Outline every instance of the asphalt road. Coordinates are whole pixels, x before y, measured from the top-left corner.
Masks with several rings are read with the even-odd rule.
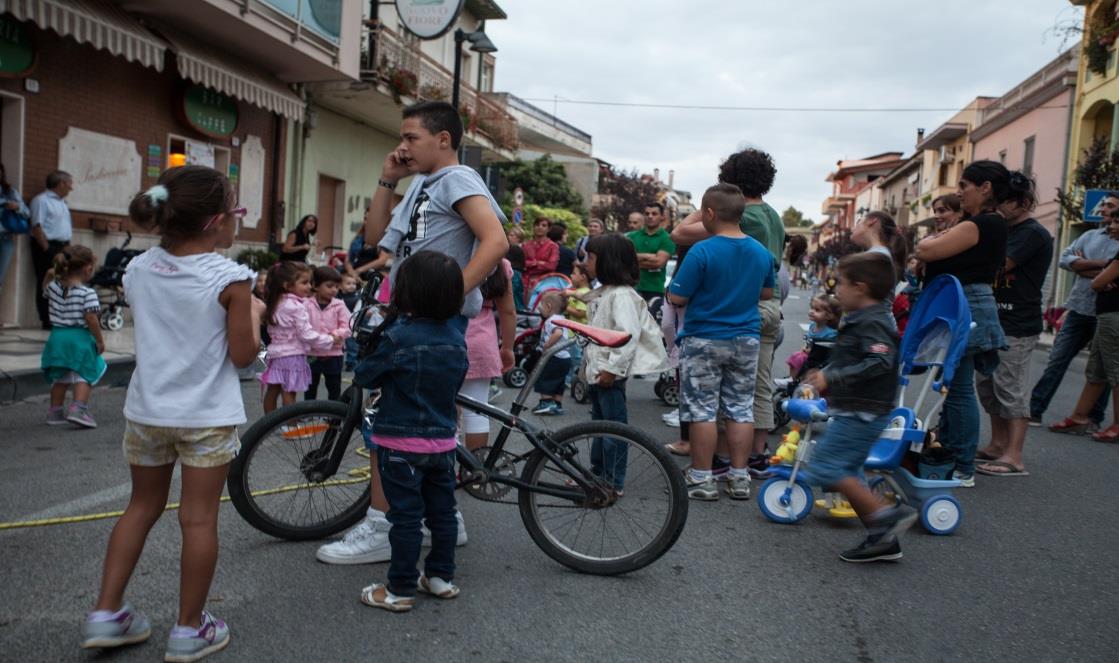
[[[847,565],[836,554],[860,539],[859,526],[814,514],[796,526],[773,525],[764,519],[755,502],[692,503],[688,525],[675,547],[657,563],[625,577],[607,578],[579,575],[551,561],[529,540],[515,508],[459,496],[471,540],[458,554],[460,597],[452,603],[421,599],[415,611],[397,616],[359,603],[360,587],[384,577],[385,566],[332,567],[314,561],[315,543],[284,543],[246,526],[229,504],[221,508],[221,557],[208,608],[232,626],[232,645],[212,660],[245,661],[331,660],[620,661],[798,660],[803,661],[1115,661],[1119,640],[1114,622],[1119,602],[1119,578],[1114,562],[1119,543],[1114,475],[1119,447],[1030,429],[1027,447],[1028,478],[980,478],[976,489],[956,491],[964,507],[964,523],[952,537],[933,537],[916,528],[903,539],[904,560],[891,564]],[[165,637],[176,615],[179,532],[173,512],[154,528],[127,596],[153,621],[153,637],[147,644],[103,655],[78,650],[78,625],[94,599],[111,520],[0,531],[0,661],[161,660]],[[94,410],[102,426],[93,432],[43,426],[45,404],[40,398],[0,408],[0,522],[112,511],[127,501],[128,474],[120,454],[124,389],[119,387],[96,390]],[[667,409],[652,396],[652,382],[635,381],[630,388],[631,419],[667,442],[675,435],[658,417]],[[779,361],[795,348],[808,299],[798,291],[786,305],[786,340]],[[1079,360],[1048,415],[1052,420],[1070,410],[1082,383],[1083,360]],[[589,417],[588,408],[571,404],[559,425]],[[259,415],[258,390],[244,386],[251,418]],[[1045,354],[1036,352],[1033,376],[1039,375]]]

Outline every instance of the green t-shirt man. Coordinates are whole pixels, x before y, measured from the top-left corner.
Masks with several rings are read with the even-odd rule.
[[[644,228],[629,232],[626,236],[633,243],[637,253],[646,253],[655,255],[660,251],[664,251],[671,257],[675,252],[676,248],[670,237],[669,233],[664,228],[659,228],[651,235]],[[665,286],[666,270],[662,268],[655,270],[641,269],[638,283],[635,289],[641,294],[646,296],[663,295]]]
[[[740,228],[742,232],[758,241],[769,250],[775,261],[775,271],[779,269],[784,248],[785,235],[784,226],[780,216],[770,205],[764,202],[747,204],[740,219]]]

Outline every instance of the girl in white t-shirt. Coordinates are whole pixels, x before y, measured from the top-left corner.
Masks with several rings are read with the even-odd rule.
[[[255,273],[214,252],[231,246],[245,210],[237,207],[230,181],[216,170],[200,166],[186,166],[165,170],[154,187],[134,198],[129,208],[131,220],[141,227],[154,228],[162,235],[162,242],[131,261],[124,277],[125,292],[133,311],[136,366],[125,400],[124,454],[132,476],[132,498],[110,536],[97,603],[82,625],[82,648],[103,648],[143,642],[151,634],[148,620],[124,601],[124,593],[150,530],[164,510],[176,460],[182,460],[182,498],[178,515],[182,533],[181,592],[176,623],[170,631],[166,660],[195,660],[223,648],[229,641],[229,627],[203,610],[217,561],[217,516],[228,467],[240,447],[236,426],[246,421],[237,370],[252,363],[259,347],[259,321],[262,307],[250,297]]]

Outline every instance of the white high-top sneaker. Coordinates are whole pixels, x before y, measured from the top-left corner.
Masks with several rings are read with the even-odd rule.
[[[330,564],[346,565],[385,562],[391,559],[391,548],[388,535],[391,525],[384,517],[367,517],[345,534],[341,540],[321,546],[316,553],[316,557],[319,561]]]

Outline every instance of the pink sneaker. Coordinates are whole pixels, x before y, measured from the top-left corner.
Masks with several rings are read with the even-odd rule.
[[[69,408],[66,420],[81,427],[93,429],[97,427],[97,423],[88,411],[86,406],[74,403]]]

